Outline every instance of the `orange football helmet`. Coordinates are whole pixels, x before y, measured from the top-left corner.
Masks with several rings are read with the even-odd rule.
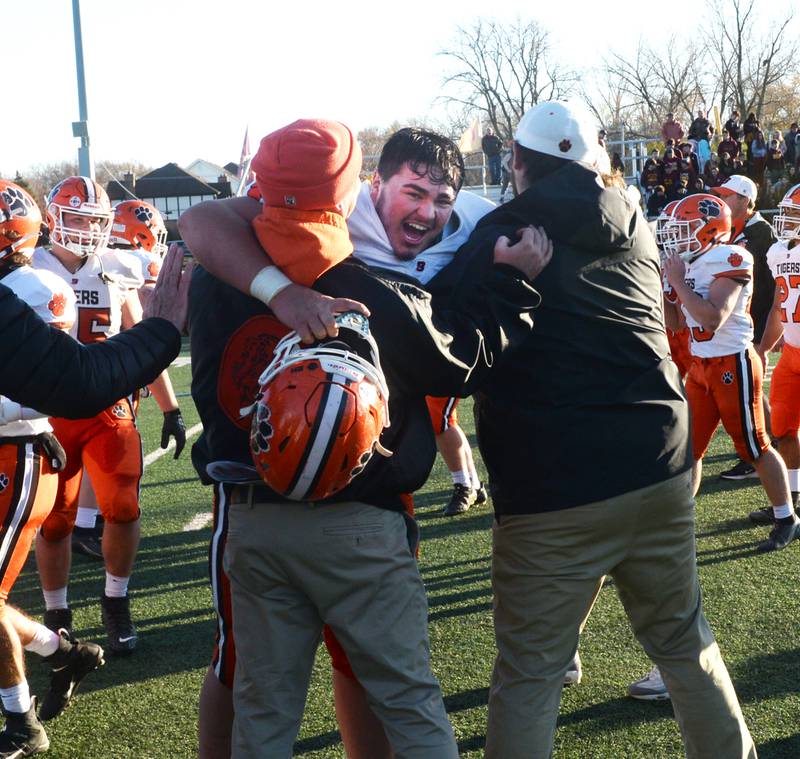
[[[680,201],[678,200],[673,200],[666,205],[656,219],[655,234],[655,241],[661,252],[664,248],[665,232],[665,224],[671,217],[672,212]]]
[[[40,234],[42,219],[41,212],[33,199],[28,192],[18,185],[8,180],[0,179],[0,261],[17,253],[24,253],[28,256],[32,255]]]
[[[87,177],[72,176],[63,180],[52,189],[46,201],[46,216],[52,242],[62,246],[76,255],[82,257],[98,253],[107,245],[113,218],[113,211],[106,191],[95,181]],[[64,214],[100,219],[100,223],[88,228],[78,228],[65,222]]]
[[[717,196],[704,193],[697,193],[680,200],[673,210],[671,216],[664,224],[664,247],[669,254],[676,253],[686,260],[690,262],[717,245],[727,242],[730,238],[732,226],[731,212],[726,203]]]
[[[773,226],[776,236],[783,242],[789,242],[795,240],[800,240],[800,184],[796,184],[788,190],[778,205],[778,212],[773,219]]]
[[[109,240],[109,247],[143,250],[162,258],[167,253],[167,230],[161,214],[156,207],[146,202],[138,200],[129,200],[119,203],[114,209],[114,217]]]
[[[296,332],[289,333],[276,346],[273,360],[259,378],[260,387],[256,403],[247,410],[253,412],[250,437],[252,458],[261,477],[274,491],[292,500],[314,501],[329,497],[346,487],[365,467],[376,450],[383,455],[392,455],[378,442],[383,429],[389,426],[388,390],[379,362],[378,348],[369,332],[367,319],[360,314],[349,312],[336,317],[341,337],[303,348]],[[350,345],[358,345],[369,358],[364,358]],[[343,334],[345,330],[356,335],[355,340]]]

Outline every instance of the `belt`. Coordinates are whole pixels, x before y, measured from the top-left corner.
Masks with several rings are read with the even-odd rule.
[[[271,503],[278,502],[283,500],[272,490],[264,485],[255,484],[253,485],[234,485],[230,490],[228,494],[228,500],[229,504],[238,504]]]

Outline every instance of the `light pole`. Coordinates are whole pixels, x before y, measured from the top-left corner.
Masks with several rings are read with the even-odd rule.
[[[76,64],[79,105],[79,121],[72,123],[73,136],[81,138],[81,145],[78,150],[79,168],[80,175],[95,179],[94,165],[91,156],[88,126],[88,118],[81,28],[79,0],[72,0]]]

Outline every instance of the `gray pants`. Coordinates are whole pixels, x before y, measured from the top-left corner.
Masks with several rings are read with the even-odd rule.
[[[343,647],[372,708],[382,722],[397,759],[458,759],[454,735],[447,718],[439,685],[431,670],[425,593],[414,557],[409,548],[404,516],[358,502],[319,506],[308,504],[232,504],[224,565],[230,577],[237,658],[234,691],[235,714],[233,752],[234,759],[290,758],[303,713],[310,677],[323,623],[329,624]]]
[[[577,647],[579,626],[605,574],[612,576],[636,636],[650,657],[657,663],[668,688],[689,759],[743,759],[757,756],[727,671],[703,612],[696,567],[694,511],[690,472],[670,480],[608,500],[566,510],[539,514],[503,517],[493,532],[493,569],[495,630],[498,650],[490,691],[486,759],[546,759],[550,758],[564,675]]]

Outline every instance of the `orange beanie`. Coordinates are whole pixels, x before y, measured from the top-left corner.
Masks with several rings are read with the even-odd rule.
[[[257,184],[264,202],[268,206],[307,210],[332,209],[352,192],[357,183],[362,163],[361,149],[349,128],[339,122],[315,119],[300,119],[264,137],[252,162]]]

